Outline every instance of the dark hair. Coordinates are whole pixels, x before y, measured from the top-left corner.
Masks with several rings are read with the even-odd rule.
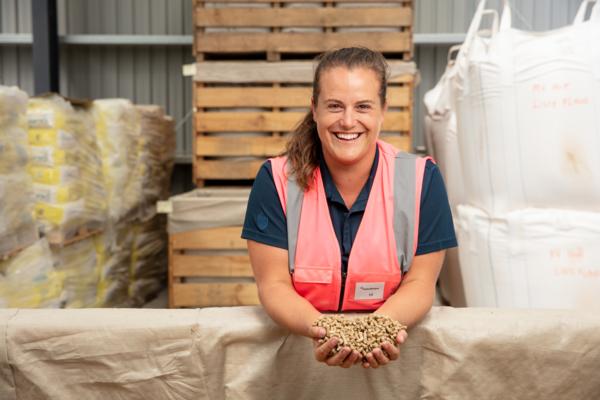
[[[314,74],[312,91],[313,105],[317,104],[320,91],[320,80],[323,72],[336,67],[345,67],[349,69],[360,68],[366,68],[372,70],[376,75],[380,84],[379,95],[382,106],[386,103],[388,68],[387,62],[381,53],[362,47],[350,47],[326,52],[317,57],[317,64]],[[285,151],[291,166],[290,172],[303,190],[307,190],[311,184],[314,171],[318,164],[319,148],[321,144],[318,136],[317,127],[310,110],[294,130]]]

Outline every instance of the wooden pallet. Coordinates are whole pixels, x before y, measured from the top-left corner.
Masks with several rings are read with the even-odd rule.
[[[364,46],[381,51],[390,62],[411,60],[413,56],[412,28],[413,22],[413,5],[411,0],[344,0],[340,1],[248,0],[193,0],[194,28],[194,54],[196,58],[197,71],[194,86],[195,115],[194,122],[194,180],[197,186],[235,184],[249,184],[266,158],[277,155],[283,150],[286,142],[285,134],[292,130],[308,110],[313,69],[312,60],[316,55],[330,49],[348,46]],[[393,108],[387,115],[384,129],[390,142],[404,150],[411,149],[412,103],[412,77],[400,77],[396,75],[388,97]]]
[[[75,229],[67,232],[55,231],[51,231],[45,234],[50,245],[56,247],[62,247],[67,246],[103,232],[103,225],[98,222],[90,222]]]
[[[240,238],[242,226],[202,229],[169,235],[169,308],[192,307],[255,305],[259,304],[258,293],[253,277],[246,246],[246,241]]]
[[[350,46],[365,46],[377,50],[394,59],[410,60],[413,56],[413,14],[412,1],[402,0],[383,1],[369,0],[318,1],[266,0],[235,0],[230,0],[194,0],[194,53],[199,60],[231,58],[244,59],[253,54],[267,60],[281,60],[316,54],[335,48]],[[298,3],[313,3],[308,5],[298,6]]]
[[[196,64],[194,95],[194,104],[197,111],[194,117],[194,179],[198,187],[210,182],[232,180],[252,180],[265,159],[279,154],[284,150],[288,133],[299,123],[309,109],[313,66],[312,62],[306,61],[263,62],[259,61],[242,62],[204,62]],[[400,61],[390,61],[391,74],[388,92],[388,109],[382,131],[382,138],[405,151],[410,151],[412,144],[411,133],[412,125],[414,64]]]

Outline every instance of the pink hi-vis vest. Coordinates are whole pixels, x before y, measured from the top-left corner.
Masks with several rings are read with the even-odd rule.
[[[380,307],[388,297],[397,290],[403,274],[410,266],[417,247],[420,200],[425,166],[427,159],[399,151],[385,142],[378,141],[379,159],[373,183],[364,214],[350,252],[346,276],[342,276],[342,260],[338,241],[332,225],[320,169],[315,168],[313,185],[304,193],[292,177],[287,177],[286,156],[271,159],[274,180],[282,206],[286,214],[288,233],[289,268],[296,291],[320,311],[374,310]]]

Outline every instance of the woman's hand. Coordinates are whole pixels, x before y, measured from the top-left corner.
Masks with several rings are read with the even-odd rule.
[[[390,362],[395,360],[399,357],[400,351],[399,347],[404,343],[408,335],[405,330],[401,330],[396,337],[397,344],[393,344],[388,342],[383,342],[380,347],[376,348],[365,356],[367,361],[362,364],[364,368],[377,368],[381,366],[386,365]]]
[[[324,363],[330,366],[339,366],[343,368],[348,368],[355,364],[360,358],[360,354],[357,350],[352,351],[349,347],[345,346],[339,352],[334,355],[331,355],[332,350],[338,345],[338,338],[334,337],[319,345],[319,339],[322,339],[326,334],[325,328],[312,326],[309,331],[309,335],[313,338],[314,355],[316,360]]]

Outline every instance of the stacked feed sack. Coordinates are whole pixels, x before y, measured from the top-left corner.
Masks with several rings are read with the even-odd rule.
[[[133,239],[133,226],[130,224],[120,224],[118,225],[110,225],[108,229],[95,237],[95,244],[97,259],[97,272],[98,276],[97,287],[96,304],[100,307],[128,307],[132,305],[129,299],[130,268],[131,250]]]
[[[61,275],[62,284],[61,301],[61,307],[70,308],[77,308],[92,307],[96,306],[97,297],[98,269],[98,257],[96,252],[95,241],[95,237],[90,237],[62,247],[52,247],[51,249],[54,268],[57,273]]]
[[[110,221],[114,224],[133,219],[142,198],[142,182],[138,179],[132,179],[137,166],[141,143],[140,138],[141,133],[140,116],[138,110],[129,100],[121,99],[103,99],[94,101],[92,107],[95,120],[96,132],[102,163],[107,194]]]
[[[139,159],[134,175],[135,179],[141,182],[143,212],[139,218],[146,219],[146,214],[153,212],[157,201],[169,199],[170,183],[175,157],[175,129],[173,119],[165,114],[161,107],[152,105],[136,106],[140,116],[141,127]]]
[[[133,232],[130,263],[130,272],[129,295],[132,305],[137,306],[141,305],[153,297],[166,285],[167,279],[167,267],[168,263],[167,250],[167,242],[168,236],[166,230],[166,220],[165,216],[161,214],[157,214],[152,218],[144,222],[136,222],[133,227]]]
[[[51,243],[62,243],[79,236],[82,230],[87,231],[102,229],[107,219],[107,206],[103,175],[94,129],[94,121],[87,104],[71,102],[57,95],[51,95],[29,99],[27,114],[29,130],[28,140],[30,156],[29,172],[34,182],[33,190],[35,199],[35,215],[43,231],[48,237]]]
[[[130,277],[129,272],[133,234],[133,223],[139,215],[143,197],[142,192],[142,182],[140,178],[141,128],[140,112],[128,99],[103,99],[94,101],[93,106],[97,137],[104,173],[104,180],[107,190],[109,222],[106,230],[97,240],[100,269],[97,293],[98,304],[102,306],[129,306],[128,291]]]
[[[33,194],[31,180],[27,172],[28,155],[27,146],[27,122],[26,115],[28,94],[15,87],[0,86],[0,257],[8,257],[17,251],[34,243],[38,239],[37,227],[32,216],[33,206]]]
[[[5,261],[0,261],[0,308],[39,308],[46,307],[57,308],[62,305],[61,296],[63,292],[64,276],[54,268],[51,251],[46,238],[42,238]]]
[[[133,234],[131,251],[129,296],[133,305],[140,305],[153,296],[165,285],[167,274],[167,245],[166,218],[156,213],[156,201],[168,199],[170,190],[170,180],[174,162],[175,148],[175,132],[173,120],[165,114],[162,108],[158,106],[137,106],[141,119],[141,140],[139,160],[134,177],[142,182],[142,202],[139,213],[133,226]]]
[[[600,287],[597,245],[600,241],[600,152],[600,122],[598,108],[600,101],[600,75],[594,72],[600,70],[600,48],[594,44],[600,40],[600,6],[595,6],[587,21],[584,17],[588,1],[583,3],[572,25],[544,33],[516,30],[511,27],[510,6],[506,3],[500,21],[496,20],[490,30],[481,30],[481,24],[484,14],[498,15],[485,10],[482,0],[451,71],[446,77],[450,90],[449,112],[456,112],[457,148],[450,163],[460,162],[464,190],[462,198],[453,207],[459,242],[460,266],[467,306],[482,306],[558,308],[600,308],[596,294]]]

